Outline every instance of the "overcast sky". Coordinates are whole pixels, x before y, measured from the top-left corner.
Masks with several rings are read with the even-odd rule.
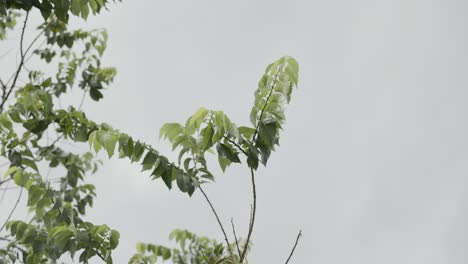
[[[281,136],[281,146],[273,155],[267,168],[260,168],[258,175],[258,212],[250,263],[284,263],[299,229],[303,229],[303,236],[291,263],[350,264],[464,264],[468,262],[468,103],[468,2],[461,0],[391,0],[265,1],[239,0],[233,1],[127,0],[109,7],[110,11],[88,20],[86,27],[103,27],[108,29],[110,38],[104,64],[118,67],[118,76],[101,103],[85,102],[84,109],[93,120],[105,122],[149,143],[173,159],[169,145],[157,139],[159,128],[166,122],[182,122],[201,106],[224,110],[236,124],[247,124],[257,82],[268,64],[283,55],[294,56],[300,63],[300,83],[287,110],[287,123]],[[105,223],[121,232],[121,245],[115,253],[115,263],[125,263],[134,252],[135,242],[167,243],[170,229],[187,228],[199,234],[222,239],[215,219],[198,191],[192,199],[176,191],[168,191],[161,181],[151,181],[146,173],[139,173],[140,167],[123,160],[106,161],[102,171],[91,178],[98,188],[98,199],[88,218],[96,223]],[[242,237],[247,231],[250,197],[249,172],[240,166],[233,166],[226,174],[218,173],[217,182],[206,187],[225,224],[233,217]]]

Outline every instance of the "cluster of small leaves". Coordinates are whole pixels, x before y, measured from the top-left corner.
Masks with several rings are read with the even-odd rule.
[[[15,263],[15,259],[21,259],[25,263],[42,263],[48,260],[58,260],[63,254],[68,253],[73,258],[76,252],[81,251],[79,258],[80,262],[85,262],[96,254],[100,254],[108,263],[112,263],[111,252],[118,245],[119,233],[104,225],[96,226],[81,219],[87,206],[92,206],[96,193],[93,185],[80,183],[84,180],[84,174],[88,171],[95,170],[97,165],[90,153],[79,155],[64,152],[59,148],[52,146],[38,147],[42,154],[33,159],[39,161],[44,160],[50,162],[49,167],[54,168],[60,165],[66,170],[65,176],[59,178],[59,189],[54,189],[49,181],[40,175],[35,164],[20,162],[16,166],[10,167],[5,176],[11,178],[16,185],[25,189],[28,194],[27,205],[34,214],[33,219],[28,223],[21,221],[9,221],[7,227],[10,232],[10,236],[15,239],[11,241],[0,255],[0,259],[6,263]],[[12,255],[14,249],[21,249]]]
[[[80,223],[77,227],[74,223],[67,225],[57,225],[49,229],[40,228],[35,224],[31,224],[21,221],[10,221],[7,227],[11,231],[11,236],[15,237],[15,241],[10,243],[4,252],[8,252],[8,248],[20,248],[23,262],[27,264],[47,263],[51,260],[56,261],[65,253],[69,253],[73,259],[76,252],[81,251],[78,261],[87,263],[88,259],[98,254],[102,255],[107,261],[107,263],[112,263],[112,259],[110,255],[111,250],[117,247],[120,234],[115,230],[111,230],[108,226],[104,225],[95,226],[88,222]],[[6,263],[10,260],[12,264],[20,257],[9,252],[2,259],[2,252],[0,252],[0,259]]]
[[[101,90],[110,84],[113,80],[116,73],[116,69],[112,67],[102,67],[100,60],[106,48],[108,36],[105,30],[97,30],[85,31],[80,29],[71,31],[67,30],[67,25],[63,22],[57,19],[51,19],[41,25],[39,29],[44,30],[47,42],[46,48],[36,50],[35,53],[48,63],[58,57],[58,70],[54,81],[52,78],[45,80],[53,90],[56,96],[60,95],[73,87],[76,78],[77,72],[81,72],[81,79],[79,83],[79,87],[84,90],[88,91],[92,99],[97,101],[103,97]]]
[[[0,227],[0,239],[8,244],[0,250],[0,263],[53,263],[68,256],[74,257],[78,253],[80,263],[88,263],[89,259],[97,256],[108,263],[112,263],[111,253],[118,245],[119,233],[105,225],[96,225],[83,219],[87,208],[93,205],[96,194],[95,186],[85,183],[85,176],[96,171],[98,164],[91,153],[75,154],[56,146],[61,139],[69,139],[76,142],[87,142],[91,133],[104,127],[87,119],[84,113],[71,107],[67,110],[56,108],[55,103],[61,95],[75,84],[75,75],[81,76],[80,87],[85,90],[89,90],[92,98],[96,100],[102,97],[100,90],[111,82],[115,74],[115,69],[100,67],[100,58],[104,52],[107,35],[102,31],[68,31],[64,24],[58,20],[52,19],[40,26],[39,30],[45,34],[47,45],[44,50],[36,51],[47,63],[51,63],[55,55],[49,55],[56,52],[62,60],[58,64],[58,74],[53,78],[46,78],[41,71],[29,70],[29,82],[21,87],[15,87],[15,100],[6,111],[0,114],[0,156],[9,160],[9,168],[0,184],[11,182],[27,193],[27,205],[33,214],[28,222],[13,220]],[[39,168],[46,164],[48,168],[47,175],[42,174]],[[56,134],[57,138],[49,144],[49,134]],[[76,52],[80,46],[84,49],[81,53]],[[66,88],[58,88],[65,83]],[[51,180],[49,174],[56,175]],[[6,227],[8,234],[3,233]]]
[[[238,264],[239,260],[238,256],[231,256],[226,252],[225,247],[222,243],[217,242],[216,240],[205,237],[200,237],[186,230],[182,230],[176,229],[170,234],[169,238],[177,243],[177,247],[171,249],[163,246],[150,244],[140,243],[137,244],[137,253],[130,259],[129,264],[150,264],[161,263],[167,261],[171,261],[175,264],[215,264],[219,263],[230,264]],[[237,245],[231,245],[232,249]]]
[[[0,14],[0,40],[2,40],[6,38],[7,30],[10,30],[14,28],[16,24],[16,19],[19,15],[19,13],[13,10],[9,10],[3,14]]]
[[[175,164],[169,161],[167,157],[159,154],[159,152],[149,145],[138,140],[135,140],[127,134],[118,131],[105,124],[98,126],[100,128],[90,133],[88,142],[97,153],[102,149],[106,151],[109,157],[112,157],[117,150],[120,158],[127,158],[132,162],[140,162],[142,167],[142,171],[151,171],[151,179],[156,179],[161,178],[168,188],[172,189],[172,182],[176,180],[181,191],[186,192],[190,195],[193,193],[194,189],[186,188],[182,185],[179,184],[181,175],[186,175],[186,172]]]
[[[173,149],[180,148],[178,160],[179,164],[183,166],[187,174],[181,175],[177,180],[180,189],[191,189],[208,180],[214,180],[214,176],[208,169],[205,157],[205,152],[211,152],[212,147],[216,146],[219,154],[218,157],[223,170],[232,162],[240,162],[238,152],[232,144],[226,138],[236,127],[222,111],[212,111],[201,107],[196,113],[189,118],[184,125],[176,123],[166,123],[161,129],[160,136],[169,140],[172,144]]]
[[[76,16],[80,16],[85,19],[87,18],[90,13],[97,14],[104,8],[105,8],[110,1],[106,0],[44,0],[40,1],[36,0],[31,0],[27,1],[21,0],[0,0],[0,14],[5,14],[10,9],[21,9],[27,11],[34,9],[38,9],[41,13],[44,19],[48,19],[52,15],[54,15],[62,21],[67,22],[70,16],[70,14]]]
[[[104,31],[67,31],[66,23],[69,13],[86,18],[90,10],[97,13],[109,1],[91,0],[56,0],[30,1],[0,0],[0,13],[6,14],[11,8],[29,10],[34,7],[40,10],[46,21],[39,29],[45,33],[48,46],[35,52],[48,64],[57,59],[57,74],[52,78],[39,71],[30,71],[28,84],[16,90],[16,101],[0,118],[1,155],[9,160],[10,166],[2,183],[10,180],[28,193],[28,205],[34,214],[30,222],[11,221],[6,225],[10,235],[0,237],[9,243],[5,248],[0,250],[0,263],[42,263],[55,262],[66,254],[72,257],[79,252],[79,262],[86,263],[96,255],[108,263],[112,263],[111,251],[118,246],[119,233],[104,225],[95,225],[82,219],[88,206],[92,206],[96,194],[94,186],[83,182],[85,174],[96,169],[97,165],[90,153],[80,155],[63,151],[54,144],[61,138],[89,143],[96,153],[104,149],[110,158],[116,152],[132,161],[141,163],[142,171],[150,171],[153,179],[161,178],[168,188],[172,188],[172,182],[176,181],[180,190],[191,195],[200,184],[215,178],[208,169],[204,153],[216,151],[219,163],[223,171],[231,164],[241,162],[239,155],[244,154],[251,169],[257,169],[259,161],[265,165],[271,152],[279,141],[279,131],[284,120],[284,107],[289,101],[293,86],[297,85],[297,62],[289,57],[284,57],[269,66],[260,81],[251,115],[253,127],[245,126],[238,127],[222,112],[201,108],[182,125],[174,123],[163,125],[160,135],[170,140],[174,149],[179,148],[178,166],[171,162],[152,147],[104,124],[99,125],[88,119],[84,113],[72,107],[67,110],[55,108],[54,101],[76,84],[76,76],[80,76],[79,86],[90,93],[91,99],[98,100],[102,98],[101,90],[112,82],[116,69],[100,67],[100,59],[106,47],[107,36]],[[138,246],[139,253],[133,257],[134,263],[154,263],[160,259],[164,260],[171,259],[175,263],[239,263],[239,257],[225,252],[225,248],[219,243],[193,234],[187,231],[176,230],[171,236],[180,247],[175,249],[143,244]],[[50,168],[63,167],[66,172],[59,180],[58,187],[40,173],[38,163],[47,162]],[[52,130],[60,137],[50,145],[43,137]],[[14,124],[20,124],[24,132],[20,134]],[[10,21],[3,28],[8,28],[14,24]],[[236,245],[228,245],[231,252]]]
[[[221,111],[215,111],[202,108],[189,118],[185,124],[169,123],[164,125],[161,130],[161,136],[167,138],[173,145],[174,150],[180,146],[179,163],[185,157],[183,163],[190,180],[196,183],[201,178],[213,179],[212,175],[207,168],[205,158],[205,152],[209,151],[212,146],[216,148],[219,164],[223,171],[233,163],[240,163],[239,154],[244,154],[247,158],[247,163],[250,168],[257,169],[259,161],[265,165],[275,145],[279,144],[279,133],[284,120],[284,107],[289,102],[293,88],[297,86],[298,78],[298,63],[292,58],[286,56],[269,65],[260,81],[256,91],[254,105],[251,112],[251,121],[254,127],[236,125]]]

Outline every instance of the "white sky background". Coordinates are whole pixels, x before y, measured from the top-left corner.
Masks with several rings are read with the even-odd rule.
[[[86,101],[83,108],[93,120],[106,122],[152,144],[163,153],[170,153],[169,145],[158,140],[158,129],[166,122],[182,122],[201,106],[224,110],[236,124],[246,124],[257,82],[268,63],[286,54],[296,57],[300,65],[300,84],[287,111],[287,123],[282,134],[280,148],[273,155],[267,168],[260,168],[258,175],[258,209],[251,263],[284,263],[300,228],[304,234],[291,263],[355,264],[463,264],[468,262],[468,178],[468,17],[468,2],[460,0],[326,1],[243,1],[132,1],[128,0],[110,7],[110,11],[89,19],[86,27],[107,27],[110,36],[104,64],[118,67],[118,76],[100,103]],[[121,245],[114,254],[116,263],[127,263],[137,241],[166,244],[170,229],[187,228],[199,234],[222,238],[214,217],[198,192],[190,199],[176,190],[168,192],[162,181],[151,181],[146,173],[139,173],[140,167],[123,160],[111,159],[93,179],[98,189],[98,198],[87,219],[97,223],[105,223],[121,232]],[[225,175],[217,174],[217,182],[206,187],[226,226],[230,227],[229,218],[234,217],[239,235],[246,236],[250,198],[249,172],[240,166],[233,166]],[[12,192],[8,199],[12,203],[15,198]]]

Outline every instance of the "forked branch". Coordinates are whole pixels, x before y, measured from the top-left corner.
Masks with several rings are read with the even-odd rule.
[[[214,207],[209,198],[201,186],[200,184],[199,188],[205,199],[208,203],[212,211],[216,218],[224,237],[228,251],[229,251],[231,256],[233,256],[233,253],[231,249],[229,240],[227,234],[223,225]]]

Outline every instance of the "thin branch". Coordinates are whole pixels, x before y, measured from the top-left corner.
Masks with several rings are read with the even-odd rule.
[[[213,205],[205,192],[201,186],[200,184],[199,186],[198,186],[203,195],[205,199],[208,203],[212,211],[215,216],[223,234],[226,244],[231,256],[233,255],[233,253],[231,249],[229,240],[224,228],[224,227]]]
[[[234,141],[226,136],[223,137],[227,140],[232,144],[238,148],[241,152],[247,156],[248,156],[247,152],[239,145]]]
[[[22,68],[24,63],[25,55],[23,48],[24,36],[29,16],[29,11],[27,11],[26,14],[23,26],[21,33],[20,42],[20,62],[16,71],[14,75],[13,81],[8,91],[4,97],[3,95],[2,101],[0,105],[0,113],[3,112],[3,109],[6,102],[8,98],[11,94],[15,86]]]
[[[7,192],[7,190],[4,190],[2,193],[1,197],[0,198],[0,203],[2,203],[4,199]],[[6,186],[8,187],[9,186],[9,182],[8,181]]]
[[[298,244],[299,240],[302,235],[302,231],[300,230],[298,234],[294,245],[291,251],[289,256],[286,261],[285,264],[288,264],[289,261],[293,255],[296,248]]]
[[[26,56],[32,47],[38,40],[50,25],[52,24],[53,20],[51,20],[44,28],[42,31],[38,33],[38,34],[28,46],[25,51],[24,54],[25,60],[24,58],[24,63],[28,62],[31,58],[34,53],[31,53],[27,58]],[[6,84],[7,85],[10,83],[15,75],[15,73],[13,73],[8,80]],[[43,45],[46,41],[46,38],[39,46],[38,48]]]
[[[12,181],[12,178],[8,178],[2,181],[0,181],[0,185],[1,185],[5,183],[10,181],[11,179]]]
[[[234,222],[233,218],[231,218],[231,222],[233,233],[235,240],[236,245],[239,257],[241,257],[242,254],[241,253],[238,240],[235,229]]]
[[[270,98],[273,92],[273,90],[275,86],[278,79],[279,73],[280,71],[278,70],[274,77],[274,79],[272,85],[270,86],[270,90],[265,101],[265,103],[260,113],[260,116],[258,120],[257,126],[256,126],[254,134],[252,138],[252,142],[255,142],[256,136],[258,135],[260,123],[263,117],[265,109],[268,104]]]
[[[250,240],[253,230],[255,220],[256,210],[256,201],[257,203],[255,177],[255,176],[253,168],[250,168],[251,172],[252,191],[253,199],[253,204],[251,209],[251,213],[248,233],[242,254],[240,258],[240,263],[242,263],[245,257]]]
[[[207,264],[209,261],[209,260],[205,253],[201,248],[201,245],[198,249],[198,252],[200,252],[205,260],[206,260]]]
[[[0,229],[0,232],[4,229],[7,223],[8,223],[17,207],[21,199],[22,195],[23,189],[21,189],[15,204],[12,210],[11,210],[9,215],[5,221]]]
[[[226,257],[223,258],[216,262],[216,264],[218,264],[226,260]]]

